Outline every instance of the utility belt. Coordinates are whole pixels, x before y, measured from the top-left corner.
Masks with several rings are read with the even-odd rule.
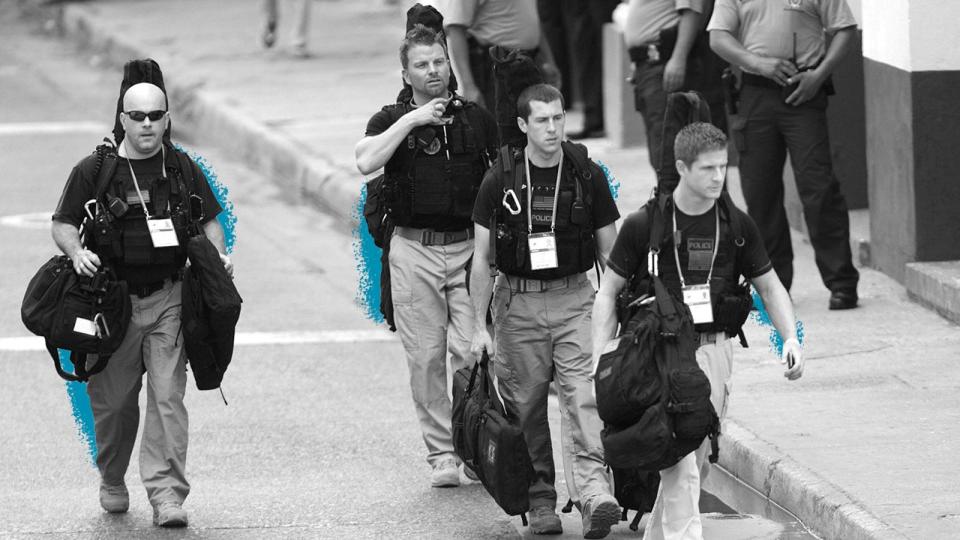
[[[531,292],[544,292],[552,290],[557,290],[580,286],[589,281],[585,272],[584,272],[552,280],[527,279],[505,274],[501,274],[497,281],[497,287],[506,288],[514,292],[520,293]]]
[[[395,226],[395,230],[397,235],[412,241],[416,241],[425,246],[431,246],[436,245],[443,246],[463,241],[474,238],[474,229],[470,228],[461,230],[451,231],[436,231],[432,229],[423,229],[399,226]]]
[[[490,50],[493,45],[482,43],[472,36],[468,36],[467,40],[470,64],[474,73],[480,73],[487,74],[488,77],[492,77],[493,60],[490,54]],[[538,47],[531,49],[517,49],[520,53],[528,56],[535,61],[540,51]]]
[[[169,286],[178,281],[182,280],[183,274],[182,268],[169,277],[161,280],[149,283],[136,285],[128,283],[129,294],[134,295],[141,299],[149,297],[156,292]]]
[[[675,47],[678,33],[678,24],[660,31],[658,39],[628,48],[628,53],[630,60],[637,65],[644,64],[653,66],[666,63],[672,55]],[[709,43],[709,37],[706,30],[698,33],[690,50],[690,56],[700,54],[704,43]]]
[[[742,72],[741,79],[742,84],[757,87],[777,90],[781,92],[784,98],[787,97],[795,91],[799,84],[798,82],[787,86],[782,86],[775,81],[766,77],[752,73]],[[820,89],[828,96],[835,95],[835,89],[831,74],[824,82]],[[800,73],[811,71],[815,69],[819,66],[820,62],[818,62],[813,66],[799,70]]]

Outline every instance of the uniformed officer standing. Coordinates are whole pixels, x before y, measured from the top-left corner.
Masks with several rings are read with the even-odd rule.
[[[369,120],[365,137],[355,146],[358,169],[365,175],[385,167],[384,195],[396,228],[390,243],[389,260],[395,321],[407,356],[413,398],[432,469],[431,484],[435,487],[459,486],[458,460],[451,441],[452,408],[447,387],[446,366],[448,349],[454,371],[468,364],[473,315],[466,285],[465,267],[473,251],[470,216],[481,181],[497,145],[496,123],[488,111],[449,91],[450,65],[443,36],[418,23],[406,36],[400,48],[403,80],[412,88],[412,99],[384,107]]]
[[[465,97],[482,104],[493,113],[497,106],[490,48],[496,46],[523,51],[527,56],[538,61],[538,66],[547,81],[559,81],[559,75],[551,51],[541,30],[536,0],[445,0],[438,4],[445,18],[445,30],[448,34],[453,65]]]
[[[750,280],[760,294],[776,328],[785,339],[782,357],[789,362],[784,376],[793,381],[803,374],[803,362],[790,298],[772,270],[756,226],[750,218],[732,205],[718,205],[725,179],[727,162],[726,136],[709,123],[694,123],[683,128],[677,135],[674,149],[680,178],[664,217],[665,228],[676,241],[663,244],[659,255],[658,273],[670,293],[690,305],[700,340],[695,360],[710,380],[712,405],[722,420],[725,413],[729,394],[729,381],[733,367],[731,329],[725,330],[722,298],[733,291],[741,275]],[[626,217],[613,248],[593,310],[593,356],[595,365],[617,327],[615,308],[617,295],[628,283],[649,284],[647,267],[651,220],[645,208]],[[699,511],[700,479],[709,466],[704,460],[709,442],[673,466],[660,471],[661,485],[644,536],[645,540],[699,540],[703,538]],[[733,220],[739,221],[741,237],[737,237],[731,224]],[[635,294],[648,294],[645,286]],[[707,297],[695,294],[705,289]]]
[[[101,474],[100,505],[111,514],[128,511],[129,497],[124,479],[137,434],[139,418],[138,397],[146,371],[148,388],[140,458],[140,475],[153,509],[153,523],[165,527],[187,526],[187,514],[181,507],[191,488],[184,474],[188,439],[188,416],[183,402],[187,377],[183,339],[179,339],[181,298],[181,276],[186,260],[185,246],[191,193],[203,199],[202,230],[219,251],[229,274],[233,265],[225,254],[223,229],[215,218],[221,210],[200,168],[166,141],[170,119],[159,68],[151,59],[128,62],[125,73],[149,73],[148,82],[133,84],[124,79],[115,137],[118,145],[115,171],[102,197],[95,196],[99,177],[96,154],[81,160],[71,173],[53,218],[52,235],[59,248],[70,257],[78,274],[92,276],[99,266],[107,265],[129,284],[133,315],[124,339],[103,371],[89,380],[88,389],[93,412],[97,449],[97,465]],[[85,215],[96,216],[108,213],[109,227],[85,233],[96,238],[96,250],[87,249],[81,242],[78,231]],[[189,170],[181,169],[181,163],[189,163]]]
[[[739,151],[742,186],[749,213],[763,232],[765,244],[778,276],[789,291],[793,280],[793,254],[787,217],[783,204],[784,192],[782,174],[787,150],[790,155],[810,239],[822,280],[830,292],[829,309],[856,308],[858,273],[853,264],[849,238],[849,219],[847,206],[832,168],[826,115],[827,97],[833,91],[830,75],[848,50],[855,31],[856,22],[845,0],[781,0],[758,2],[718,0],[709,27],[712,48],[722,57],[744,70],[737,115],[731,120],[731,136]]]
[[[616,236],[615,222],[619,216],[603,172],[587,156],[585,147],[564,142],[564,110],[560,91],[543,83],[523,90],[518,100],[518,125],[527,137],[526,149],[503,155],[485,176],[473,215],[476,238],[471,278],[475,311],[474,352],[493,351],[497,377],[508,414],[520,421],[536,475],[529,491],[531,507],[529,525],[534,534],[556,534],[562,532],[561,522],[555,511],[557,496],[554,486],[555,473],[548,420],[547,398],[550,384],[555,378],[560,402],[564,465],[571,497],[581,503],[585,538],[603,538],[621,515],[607,479],[600,437],[601,425],[591,387],[590,317],[594,291],[585,274],[598,258],[602,263]],[[484,321],[493,287],[493,318],[496,343],[493,347]],[[494,285],[487,262],[493,263],[500,272]]]
[[[709,49],[704,30],[705,18],[712,9],[713,0],[630,0],[624,37],[634,69],[632,80],[634,87],[635,107],[644,119],[650,163],[655,169],[659,169],[664,118],[668,93],[685,90],[698,90],[705,96],[711,108],[713,123],[722,129],[727,128],[720,77],[723,67],[722,62]]]

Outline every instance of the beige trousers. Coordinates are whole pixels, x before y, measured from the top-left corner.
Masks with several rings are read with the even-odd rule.
[[[93,412],[97,447],[97,462],[103,485],[122,485],[137,435],[139,416],[138,400],[144,372],[147,374],[147,399],[140,453],[140,472],[142,481],[152,505],[170,501],[182,503],[191,489],[185,477],[185,466],[188,441],[188,417],[183,401],[186,383],[185,356],[180,328],[181,318],[181,282],[169,283],[145,299],[132,296],[132,318],[123,342],[110,359],[104,371],[90,378],[88,390]]]
[[[705,459],[710,447],[710,440],[705,440],[701,447],[686,456],[674,466],[660,471],[661,482],[656,500],[644,536],[644,540],[702,540],[702,525],[699,512],[701,470],[704,476],[710,468]],[[711,381],[711,401],[721,420],[725,417],[728,402],[733,362],[733,344],[721,334],[716,336],[716,342],[709,342],[701,334],[701,344],[696,354],[697,363]]]
[[[472,363],[470,350],[474,319],[472,306],[466,287],[466,263],[473,252],[473,239],[445,245],[425,245],[395,234],[391,239],[389,259],[395,323],[403,345],[409,370],[411,391],[423,438],[428,451],[427,460],[432,466],[447,458],[457,459],[452,442],[452,406],[447,376],[447,360],[449,352],[451,370],[455,371]]]

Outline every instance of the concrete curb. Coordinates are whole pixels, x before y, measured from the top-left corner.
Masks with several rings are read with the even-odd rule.
[[[796,462],[780,450],[728,418],[724,423],[719,464],[732,474],[796,516],[812,530],[826,540],[903,540],[908,538],[873,515],[847,493]]]
[[[919,262],[906,264],[905,269],[904,283],[910,298],[924,306],[934,310],[942,316],[960,325],[960,261],[945,261],[943,262]]]
[[[68,5],[61,8],[57,23],[62,36],[97,54],[105,64],[119,66],[133,58],[154,57],[164,70],[165,83],[178,130],[190,139],[208,141],[229,153],[248,166],[265,175],[288,192],[300,195],[331,214],[348,222],[353,220],[353,212],[359,197],[358,172],[337,167],[332,160],[303,147],[294,140],[250,118],[230,105],[216,91],[204,89],[204,81],[194,80],[179,74],[185,71],[177,69],[179,62],[175,59],[130,40],[118,36],[99,19],[97,10],[92,6]]]

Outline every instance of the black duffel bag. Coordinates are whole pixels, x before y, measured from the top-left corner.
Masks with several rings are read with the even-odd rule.
[[[480,361],[471,368],[463,368],[456,373],[454,379],[454,395],[452,428],[455,450],[463,462],[475,472],[488,492],[508,515],[520,515],[523,523],[527,525],[526,512],[530,510],[529,487],[534,478],[534,471],[523,433],[516,421],[508,417],[492,386],[488,370],[489,358],[485,351]]]
[[[117,280],[115,274],[104,265],[91,277],[76,274],[71,259],[65,255],[53,256],[42,266],[30,281],[21,304],[21,317],[27,329],[45,339],[45,345],[54,363],[57,373],[65,380],[83,382],[104,369],[111,355],[121,344],[129,324],[132,310],[126,282]],[[72,373],[64,371],[57,349],[70,350],[70,362],[75,366]],[[96,361],[89,368],[87,355],[97,355]]]

